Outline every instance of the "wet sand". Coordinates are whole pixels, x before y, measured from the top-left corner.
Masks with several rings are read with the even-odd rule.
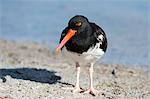
[[[76,74],[75,67],[73,62],[68,62],[67,60],[60,57],[55,57],[47,46],[44,46],[37,43],[31,42],[19,42],[3,40],[0,40],[0,99],[92,99],[131,99],[148,99],[150,96],[150,72],[133,66],[128,66],[113,64],[96,64],[94,67],[95,72],[94,73],[94,87],[99,90],[104,91],[103,93],[100,93],[95,96],[93,96],[90,94],[77,93],[73,93],[69,90],[62,89],[62,87],[70,87],[74,86],[76,79]],[[86,67],[82,67],[81,69],[80,84],[83,89],[87,89],[89,85],[89,81]]]

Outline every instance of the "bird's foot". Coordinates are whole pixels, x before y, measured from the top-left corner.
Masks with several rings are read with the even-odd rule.
[[[79,87],[66,87],[61,89],[70,90],[74,93],[76,93],[79,92],[77,93],[83,92],[83,89]]]
[[[75,87],[72,91],[74,93],[78,92],[79,93],[83,91],[83,89],[79,87]]]
[[[88,93],[94,96],[97,94],[102,93],[103,93],[103,91],[99,91],[93,88],[89,88],[89,89],[83,92],[84,93]]]

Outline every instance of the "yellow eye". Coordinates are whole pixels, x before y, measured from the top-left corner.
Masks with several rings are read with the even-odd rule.
[[[78,22],[74,24],[79,27],[80,25],[81,27],[81,22]]]

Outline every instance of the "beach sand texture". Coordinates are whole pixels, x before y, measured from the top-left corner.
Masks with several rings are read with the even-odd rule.
[[[97,94],[95,97],[89,94],[77,93],[73,93],[69,90],[61,89],[64,87],[74,86],[76,80],[76,76],[75,65],[73,62],[69,62],[65,59],[58,57],[54,56],[49,48],[33,42],[19,42],[3,40],[0,40],[0,99],[94,99],[150,99],[150,72],[142,69],[130,66],[126,66],[113,64],[96,64],[94,67],[95,72],[94,73],[94,86],[96,89],[104,91],[104,93]],[[89,81],[86,67],[82,67],[80,79],[80,84],[83,89],[87,89],[89,85]]]

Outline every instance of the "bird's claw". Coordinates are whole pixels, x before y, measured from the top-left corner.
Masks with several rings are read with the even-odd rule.
[[[83,92],[84,93],[88,93],[94,96],[97,94],[101,93],[101,91],[99,91],[93,88],[89,88],[89,89]]]
[[[73,93],[77,93],[75,92],[79,93],[83,91],[80,87],[75,87],[72,91]]]

